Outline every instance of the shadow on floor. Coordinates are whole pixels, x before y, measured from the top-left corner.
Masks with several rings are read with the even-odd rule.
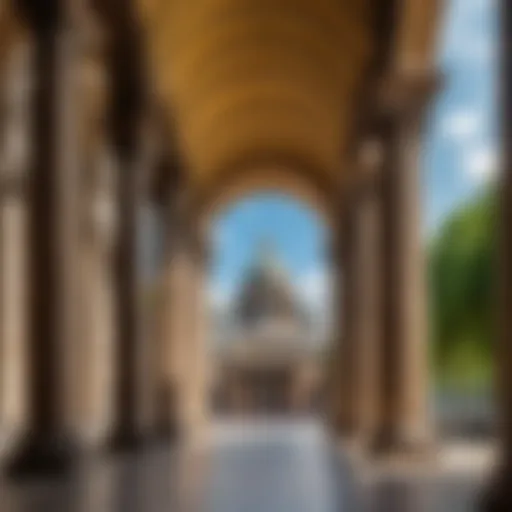
[[[357,483],[348,458],[340,455],[319,425],[313,422],[304,421],[293,423],[259,424],[255,426],[244,424],[219,425],[215,430],[211,446],[206,450],[183,450],[162,445],[131,455],[84,460],[73,475],[64,480],[18,485],[0,483],[0,511],[5,512],[258,512],[432,512],[469,512],[474,510],[480,482],[471,477],[441,476],[424,479],[383,477],[369,485],[363,486]]]

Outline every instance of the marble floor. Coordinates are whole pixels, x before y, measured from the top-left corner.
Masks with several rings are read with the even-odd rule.
[[[159,512],[166,511],[189,512],[326,512],[362,511],[377,512],[467,512],[473,511],[481,481],[470,472],[460,475],[433,475],[408,478],[407,474],[383,475],[366,482],[356,482],[349,463],[330,442],[319,424],[309,420],[292,422],[215,423],[207,444],[183,450],[177,447],[171,449],[156,445],[137,454],[84,460],[75,473],[65,480],[16,485],[0,482],[0,511],[5,512]]]

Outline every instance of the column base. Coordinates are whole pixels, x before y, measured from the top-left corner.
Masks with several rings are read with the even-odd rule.
[[[107,442],[107,450],[112,453],[116,454],[121,453],[131,453],[139,451],[151,445],[155,440],[155,436],[144,430],[139,430],[127,427],[120,427],[112,432]]]
[[[394,458],[419,459],[424,460],[430,458],[433,452],[433,445],[431,441],[424,438],[404,436],[393,429],[388,429],[380,431],[369,444],[369,449],[371,453],[378,457],[385,458]]]
[[[348,440],[352,439],[356,437],[358,433],[358,429],[355,423],[353,421],[338,419],[334,422],[333,429],[339,438],[343,439]]]
[[[502,468],[499,472],[491,481],[488,488],[484,489],[480,502],[480,506],[479,510],[483,512],[507,512],[512,510],[512,468]]]
[[[176,397],[175,386],[169,385],[161,386],[159,397],[158,406],[159,413],[156,420],[155,437],[160,441],[171,441],[177,438],[179,433],[179,429],[177,416],[175,395]]]
[[[337,434],[338,436],[341,440],[350,441],[354,440],[358,438],[358,434],[357,430],[353,427],[347,426],[343,426],[345,427],[341,427],[337,428]]]
[[[47,436],[32,434],[27,434],[4,462],[4,472],[7,478],[17,480],[23,480],[65,476],[71,473],[76,467],[80,453],[79,445],[70,437],[53,435]]]
[[[155,437],[158,441],[163,442],[171,442],[179,438],[179,429],[176,421],[171,420],[173,419],[169,419],[167,420],[163,420],[158,423],[155,429]]]

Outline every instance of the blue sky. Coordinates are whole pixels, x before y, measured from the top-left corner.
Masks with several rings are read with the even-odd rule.
[[[434,104],[424,145],[424,182],[425,228],[429,234],[438,227],[447,213],[470,197],[488,181],[493,178],[497,168],[496,77],[498,25],[496,0],[450,0],[447,4],[443,29],[439,43],[439,67],[444,76],[444,85]]]
[[[214,246],[211,270],[211,288],[212,300],[219,305],[224,305],[243,277],[245,270],[254,260],[262,243],[271,242],[299,292],[312,303],[324,303],[326,288],[325,246],[327,239],[327,231],[322,221],[315,212],[288,196],[275,193],[255,195],[237,203],[221,213],[214,223]]]
[[[424,233],[426,238],[432,235],[449,212],[466,201],[494,177],[497,167],[495,92],[496,86],[497,0],[448,0],[439,41],[439,68],[444,75],[444,84],[431,109],[424,141],[423,172]],[[255,196],[233,205],[220,215],[214,226],[215,249],[210,278],[211,300],[217,304],[224,304],[240,280],[243,271],[254,257],[254,251],[262,239],[269,238],[273,240],[297,288],[313,307],[322,303],[329,293],[324,248],[326,236],[325,228],[315,214],[291,198],[274,194]]]

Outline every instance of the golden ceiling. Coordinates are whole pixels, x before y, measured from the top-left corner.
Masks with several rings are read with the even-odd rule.
[[[21,28],[16,17],[15,16],[10,2],[6,0],[0,0],[0,77],[5,73],[8,62],[10,50],[18,37],[20,36]]]
[[[276,162],[298,166],[331,184],[342,168],[342,155],[351,127],[356,98],[365,77],[365,72],[379,43],[373,31],[376,1],[372,0],[139,0],[141,13],[149,35],[149,45],[158,90],[176,121],[177,134],[194,181],[199,187],[208,188],[226,175],[244,171],[248,167]],[[420,67],[432,53],[433,21],[437,0],[402,0],[394,34],[395,66]]]
[[[344,167],[342,159],[353,122],[357,99],[367,77],[366,72],[381,43],[373,30],[378,0],[136,0],[147,37],[150,56],[150,67],[159,95],[167,109],[193,181],[198,190],[213,190],[225,177],[256,168],[289,167],[291,172],[299,169],[302,177],[309,175],[331,187]],[[392,74],[434,66],[436,25],[440,0],[396,0],[398,7],[392,31]],[[0,52],[9,46],[5,40],[13,38],[14,25],[5,0],[0,0]]]
[[[366,65],[371,57],[373,44],[370,28],[371,13],[368,0],[341,2],[337,0],[172,0],[165,2],[143,2],[158,90],[173,111],[179,137],[192,174],[198,184],[207,185],[228,173],[235,172],[256,162],[259,167],[266,157],[270,166],[274,159],[280,163],[288,161],[330,178],[339,168],[343,142],[349,129],[354,96]]]

